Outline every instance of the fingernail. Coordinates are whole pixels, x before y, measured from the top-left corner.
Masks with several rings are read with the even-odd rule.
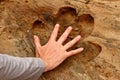
[[[85,48],[80,48],[81,51],[85,50],[83,49]]]
[[[56,24],[56,26],[61,26],[58,24]]]
[[[72,26],[67,27],[70,29],[72,29]]]
[[[34,35],[34,39],[35,38],[38,36]]]
[[[80,34],[79,36],[78,34],[77,38],[81,38]]]
[[[38,36],[36,35],[34,35],[34,39],[38,39]]]

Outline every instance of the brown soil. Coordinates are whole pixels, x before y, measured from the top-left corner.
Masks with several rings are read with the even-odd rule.
[[[72,49],[75,49],[82,46],[86,49],[81,53],[71,57],[64,61],[60,66],[53,70],[42,75],[39,80],[119,80],[120,78],[120,44],[120,5],[119,7],[120,1],[118,0],[0,0],[0,52],[2,53],[6,53],[10,55],[24,57],[34,56],[35,54],[33,40],[33,35],[37,35],[40,37],[42,45],[44,45],[48,40],[53,29],[55,24],[58,23],[61,25],[58,38],[62,33],[63,33],[68,26],[72,26],[73,27],[73,31],[72,32],[65,43],[66,43],[71,40],[77,35],[81,35],[82,37],[81,41],[79,42],[70,49],[68,51]]]

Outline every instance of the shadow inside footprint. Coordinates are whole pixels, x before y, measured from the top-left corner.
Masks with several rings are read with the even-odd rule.
[[[83,37],[81,38],[85,38],[89,36],[92,32],[94,28],[94,18],[89,14],[82,14],[82,15],[77,17],[76,20],[75,20],[77,25],[79,25],[80,29],[79,34]]]
[[[76,57],[77,57],[76,59],[81,61],[82,63],[86,63],[92,60],[97,57],[100,53],[102,49],[102,47],[98,44],[88,41],[87,42],[83,42],[80,44],[76,46],[79,47],[83,47],[84,48],[83,53],[82,51],[79,55],[78,53]],[[79,56],[80,57],[78,57],[78,56]]]
[[[74,8],[70,7],[62,7],[62,9],[61,7],[56,15],[56,23],[58,23],[62,26],[63,26],[70,24],[73,20],[74,22],[74,20],[77,15],[76,10]]]
[[[38,35],[40,38],[42,46],[43,45],[47,42],[49,35],[50,37],[50,32],[48,28],[49,27],[45,27],[47,26],[40,20],[36,20],[36,22],[35,20],[31,29],[33,35]]]

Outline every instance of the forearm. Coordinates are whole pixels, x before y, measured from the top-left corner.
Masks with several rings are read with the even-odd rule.
[[[43,72],[45,66],[43,61],[41,59],[37,58],[24,58],[16,57],[5,55],[0,54],[0,78],[3,80],[37,80],[39,77]]]

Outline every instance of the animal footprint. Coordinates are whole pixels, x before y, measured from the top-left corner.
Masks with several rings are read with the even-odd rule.
[[[83,60],[80,60],[84,63],[85,63],[93,59],[97,56],[98,56],[101,50],[101,49],[100,45],[93,43],[89,41],[87,42],[83,42],[85,38],[89,36],[92,32],[94,29],[94,18],[89,14],[83,14],[79,16],[77,14],[76,9],[75,9],[71,7],[64,7],[60,8],[56,15],[50,15],[46,14],[43,16],[43,20],[38,20],[34,21],[32,29],[31,29],[33,34],[39,35],[41,38],[41,43],[44,44],[46,43],[49,38],[50,34],[51,33],[53,28],[52,26],[55,26],[52,24],[59,23],[61,25],[60,30],[58,36],[59,37],[61,36],[68,26],[72,26],[73,27],[73,31],[72,32],[66,41],[63,45],[69,41],[71,40],[78,35],[81,35],[82,37],[82,43],[80,42],[78,43],[69,50],[74,49],[75,49],[81,46],[85,48],[85,49],[80,55],[79,53],[79,57]],[[45,17],[46,16],[48,17]]]

